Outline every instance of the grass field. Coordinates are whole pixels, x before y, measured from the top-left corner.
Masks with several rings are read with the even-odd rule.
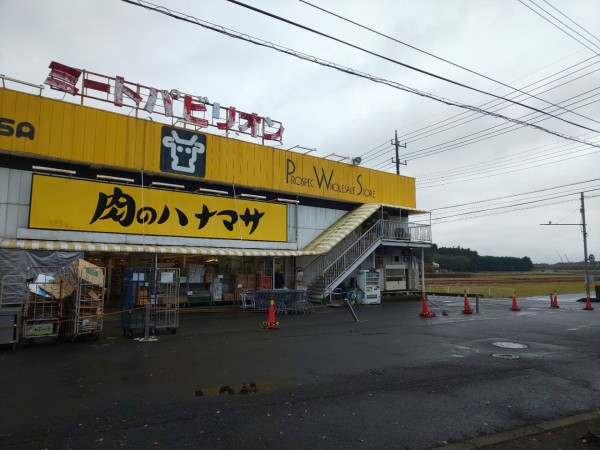
[[[440,293],[460,294],[465,291],[469,294],[477,294],[494,297],[512,297],[514,291],[518,297],[524,297],[546,295],[552,292],[563,293],[585,293],[585,275],[583,271],[558,271],[556,272],[493,272],[471,273],[439,273],[426,275],[426,291],[432,293]],[[594,291],[593,283],[590,288],[593,297]]]

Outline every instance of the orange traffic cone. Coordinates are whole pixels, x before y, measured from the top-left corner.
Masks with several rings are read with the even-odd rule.
[[[468,299],[468,297],[465,289],[464,294],[464,308],[462,311],[463,314],[472,314],[473,312],[473,311],[470,306]]]
[[[513,297],[512,306],[510,309],[510,310],[515,311],[520,311],[520,309],[518,306],[517,301],[516,294],[513,290]]]
[[[591,306],[591,301],[589,293],[588,292],[586,299],[586,306],[582,309],[585,310],[591,310],[595,309]]]
[[[559,308],[557,296],[557,294],[555,290],[553,300],[551,306],[551,308]]]
[[[419,315],[421,316],[419,317],[429,318],[434,317],[436,316],[435,312],[429,310],[428,307],[427,301],[426,294],[423,294],[422,299],[422,311]]]
[[[268,312],[268,317],[267,321],[263,322],[263,326],[262,324],[263,329],[279,329],[280,325],[278,321],[275,320],[275,315],[274,300],[275,299],[271,298],[269,307]]]

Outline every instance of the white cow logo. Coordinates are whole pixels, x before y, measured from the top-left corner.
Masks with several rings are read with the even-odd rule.
[[[170,148],[171,160],[171,170],[182,172],[194,174],[195,173],[196,167],[196,162],[199,154],[203,154],[205,151],[205,146],[201,143],[197,141],[199,137],[198,135],[193,135],[191,139],[181,139],[175,130],[171,130],[171,136],[164,136],[162,142],[165,147]],[[186,160],[188,161],[188,166],[184,165]]]

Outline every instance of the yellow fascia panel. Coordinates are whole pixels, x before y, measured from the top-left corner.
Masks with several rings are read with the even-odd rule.
[[[35,127],[35,139],[0,132],[0,150],[41,157],[54,158],[80,163],[160,174],[160,152],[162,123],[130,117],[117,113],[0,88],[0,117],[15,120],[15,126],[26,121]],[[408,208],[416,208],[415,179],[353,165],[206,133],[206,171],[203,181],[284,192],[289,195],[312,196],[356,203],[374,203],[395,205]],[[182,174],[180,178],[189,178]]]

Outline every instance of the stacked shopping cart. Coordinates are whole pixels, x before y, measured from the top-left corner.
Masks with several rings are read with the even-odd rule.
[[[313,307],[308,299],[306,290],[280,289],[272,289],[268,290],[260,290],[254,291],[253,296],[254,309],[261,311],[267,311],[272,298],[275,304],[275,312],[278,314],[304,314],[313,312]]]

